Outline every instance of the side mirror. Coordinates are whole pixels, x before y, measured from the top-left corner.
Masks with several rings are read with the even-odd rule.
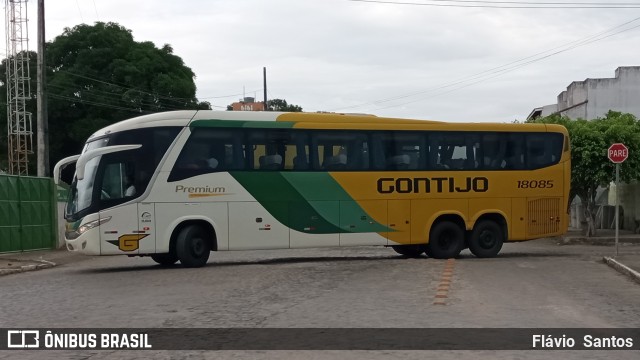
[[[68,165],[74,162],[76,162],[81,155],[75,155],[64,158],[58,162],[56,164],[53,171],[53,176],[54,182],[57,186],[58,185],[60,181],[60,174],[61,170],[65,168]]]

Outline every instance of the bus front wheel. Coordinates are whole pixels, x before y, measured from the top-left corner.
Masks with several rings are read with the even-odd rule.
[[[162,266],[170,266],[174,264],[178,261],[178,259],[176,255],[172,253],[164,253],[162,254],[155,254],[151,255],[152,260],[154,260],[154,261]]]
[[[210,253],[210,249],[205,232],[202,228],[196,225],[189,225],[180,231],[176,240],[176,254],[182,265],[189,268],[194,267],[202,267],[207,263]]]
[[[449,221],[441,221],[431,228],[430,234],[426,252],[429,257],[440,259],[454,258],[458,256],[464,247],[465,233],[463,229],[456,223]]]
[[[395,252],[406,257],[414,258],[418,258],[423,252],[424,254],[424,247],[421,245],[393,245],[392,248]]]
[[[504,241],[504,236],[502,228],[498,223],[490,220],[482,220],[475,225],[469,240],[469,249],[476,257],[485,258],[495,257],[501,249]]]

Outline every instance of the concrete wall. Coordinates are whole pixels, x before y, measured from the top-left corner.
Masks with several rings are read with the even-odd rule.
[[[557,98],[558,108],[561,114],[573,119],[577,118],[592,119],[605,116],[609,110],[619,111],[625,113],[632,113],[640,118],[640,72],[640,65],[631,67],[621,67],[615,70],[615,78],[588,79],[571,83],[566,90],[560,93]]]
[[[588,87],[587,80],[583,81],[577,81],[570,84],[567,89],[559,94],[557,98],[557,107],[561,115],[565,115],[572,119],[581,118],[587,118],[587,108],[584,104],[587,102],[588,92]]]
[[[65,247],[64,234],[65,232],[66,222],[64,218],[64,214],[66,203],[64,202],[57,202],[57,208],[58,212],[57,223],[58,234],[57,243],[57,248],[61,248]]]
[[[572,119],[580,118],[589,120],[604,116],[610,110],[633,114],[640,119],[640,66],[619,67],[615,72],[615,78],[589,79],[573,82],[557,96],[557,107],[559,113]],[[636,221],[640,222],[640,185],[636,182],[629,184],[620,184],[619,189],[619,202],[624,212],[624,219],[623,226],[625,230],[637,230]],[[579,209],[580,205],[576,204],[572,210],[572,227],[580,227],[581,213]],[[612,184],[606,204],[614,205],[615,186]]]
[[[624,213],[621,217],[623,220],[622,228],[626,230],[635,231],[640,223],[640,186],[636,180],[629,184],[621,184],[616,188],[615,184],[611,184],[609,193],[608,202],[610,205],[614,205],[616,200],[615,197],[617,191],[618,194],[618,202],[622,208]]]

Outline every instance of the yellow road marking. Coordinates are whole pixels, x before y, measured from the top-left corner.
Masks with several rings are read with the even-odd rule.
[[[441,275],[440,281],[438,285],[436,290],[436,294],[434,298],[433,305],[447,305],[446,299],[448,299],[448,294],[450,289],[451,281],[455,265],[455,259],[448,259],[443,268],[443,271]]]

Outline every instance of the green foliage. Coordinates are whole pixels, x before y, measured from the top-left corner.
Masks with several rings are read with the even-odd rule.
[[[614,143],[624,143],[629,149],[629,158],[620,165],[620,175],[621,181],[628,182],[640,178],[640,122],[633,114],[623,114],[619,112],[609,111],[605,117],[592,120],[572,120],[555,115],[534,120],[533,122],[559,124],[565,126],[569,132],[572,154],[572,167],[571,190],[573,196],[578,196],[587,206],[589,213],[588,220],[592,220],[594,215],[596,190],[598,186],[608,186],[610,182],[615,181],[615,166],[608,158],[608,147]]]
[[[288,104],[286,100],[282,99],[273,99],[267,101],[267,106],[266,110],[269,111],[292,112],[301,112],[303,111],[302,107],[298,106],[299,105]],[[234,111],[231,104],[226,107],[226,111]]]
[[[298,106],[299,105],[288,104],[286,100],[282,99],[273,99],[267,101],[267,106],[269,111],[295,112],[301,112],[303,111],[302,107]]]
[[[155,112],[184,109],[211,109],[210,103],[199,102],[196,97],[195,75],[179,56],[174,55],[170,44],[157,49],[152,42],[135,42],[131,31],[115,23],[98,22],[93,25],[82,24],[65,30],[51,42],[47,44],[46,53],[49,131],[50,135],[50,162],[52,166],[63,157],[78,153],[88,136],[100,128],[127,118]],[[31,62],[32,93],[36,91],[35,53]],[[35,100],[26,108],[33,113],[33,129],[35,135],[36,113]],[[6,130],[6,114],[0,116],[0,126]],[[6,138],[0,138],[0,147],[6,149]],[[0,70],[4,72],[4,61]]]

